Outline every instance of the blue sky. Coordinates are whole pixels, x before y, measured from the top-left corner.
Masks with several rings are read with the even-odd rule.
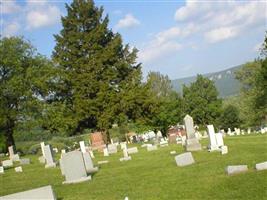
[[[265,32],[267,29],[266,19],[267,13],[267,5],[266,1],[218,1],[215,3],[211,1],[165,1],[117,0],[111,1],[95,1],[97,6],[103,6],[110,19],[110,28],[122,35],[124,42],[136,47],[139,51],[138,56],[138,61],[143,63],[142,65],[143,75],[146,76],[149,71],[158,71],[169,76],[172,79],[195,75],[198,73],[205,73],[218,71],[250,61],[259,56],[259,48],[264,39]],[[65,4],[72,1],[36,0],[21,1],[9,0],[1,0],[1,34],[8,37],[15,35],[23,35],[26,39],[30,40],[40,53],[50,57],[55,45],[53,34],[58,34],[61,28],[60,17],[66,15]]]

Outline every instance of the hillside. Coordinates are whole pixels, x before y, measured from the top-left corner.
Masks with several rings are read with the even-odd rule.
[[[235,72],[243,66],[239,65],[222,71],[212,73],[204,74],[202,75],[204,76],[215,82],[215,85],[219,92],[220,97],[226,97],[235,95],[239,93],[241,85],[239,81],[235,78]],[[173,88],[181,94],[182,94],[182,88],[183,84],[188,85],[196,80],[196,76],[192,76],[194,77],[189,77],[178,79],[172,80],[172,82]]]

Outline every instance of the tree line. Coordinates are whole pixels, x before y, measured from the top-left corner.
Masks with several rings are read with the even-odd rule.
[[[241,123],[255,126],[266,122],[266,72],[266,49],[267,39],[265,39],[262,52],[264,56],[254,62],[246,64],[236,76],[243,83],[244,87],[240,97],[245,108],[236,105],[234,99],[225,103],[218,96],[218,92],[213,81],[198,75],[196,81],[189,86],[184,86],[182,95],[174,91],[169,77],[156,72],[150,72],[143,82],[141,70],[142,64],[137,62],[137,49],[131,49],[128,44],[124,45],[121,35],[112,31],[108,26],[109,22],[108,16],[103,15],[103,8],[95,6],[94,1],[80,0],[74,0],[70,5],[66,4],[67,15],[61,19],[63,29],[54,36],[56,42],[51,59],[39,54],[29,41],[22,37],[0,37],[0,122],[1,134],[4,138],[7,146],[15,144],[13,135],[15,130],[23,126],[40,127],[50,133],[60,133],[67,136],[79,134],[88,129],[106,131],[115,123],[124,128],[133,123],[141,131],[142,127],[161,130],[165,134],[170,126],[182,121],[185,114],[190,114],[197,124],[204,126],[212,123],[224,128],[240,126]],[[248,118],[246,112],[250,113]]]

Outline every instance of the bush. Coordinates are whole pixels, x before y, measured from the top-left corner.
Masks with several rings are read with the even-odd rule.
[[[7,150],[6,145],[5,138],[2,133],[0,136],[0,153],[6,153],[6,148]]]

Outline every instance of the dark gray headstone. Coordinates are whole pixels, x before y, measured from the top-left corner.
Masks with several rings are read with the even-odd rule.
[[[20,159],[20,164],[24,165],[29,164],[30,164],[30,159],[28,158],[22,158],[24,159]]]

